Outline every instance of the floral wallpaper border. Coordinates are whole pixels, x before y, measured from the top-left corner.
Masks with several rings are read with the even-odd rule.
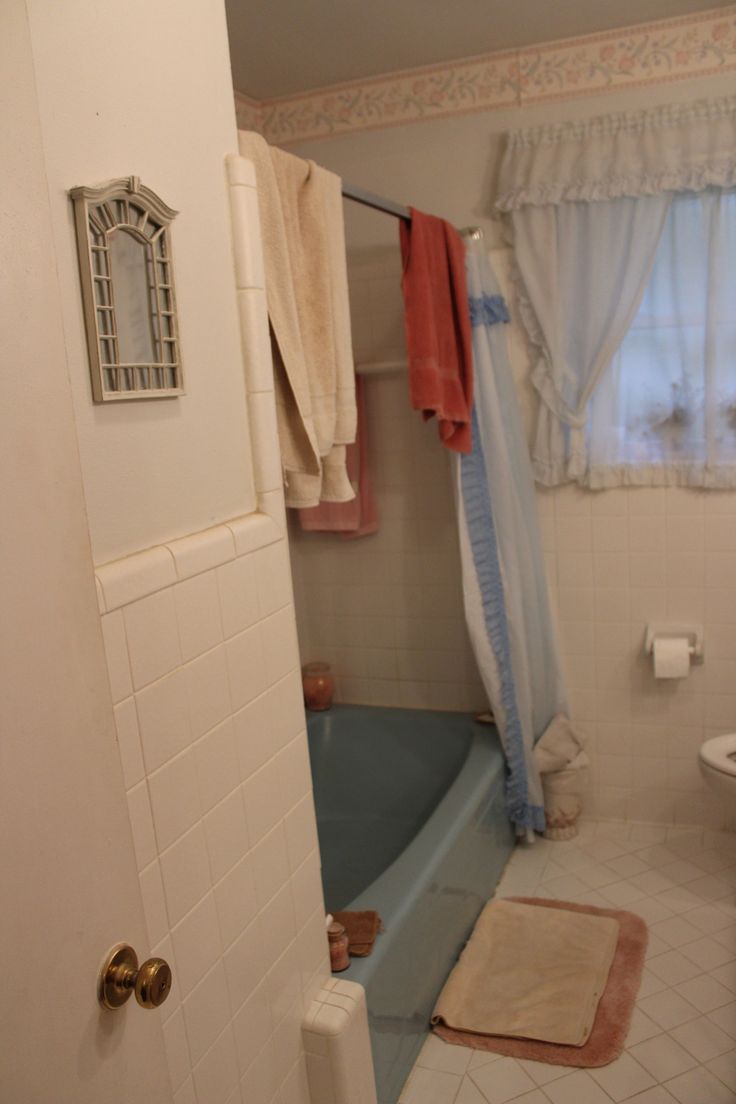
[[[298,141],[476,111],[497,109],[722,73],[736,69],[736,4],[709,12],[521,49],[485,55],[446,65],[417,69],[259,103],[236,92],[238,126],[260,130],[268,140],[281,146]]]
[[[247,96],[240,92],[234,91],[237,124],[239,129],[261,131],[262,127],[262,105],[257,101]]]

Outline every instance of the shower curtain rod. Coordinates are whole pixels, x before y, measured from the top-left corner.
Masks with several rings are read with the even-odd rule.
[[[346,198],[401,219],[411,222],[411,215],[408,208],[395,202],[372,193],[364,189],[342,182],[342,194]]]

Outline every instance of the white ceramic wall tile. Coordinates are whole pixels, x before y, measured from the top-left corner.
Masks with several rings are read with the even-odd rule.
[[[145,773],[135,702],[133,698],[128,698],[114,707],[114,713],[118,745],[126,790],[143,780]]]
[[[262,933],[257,919],[231,944],[223,956],[231,1006],[233,1010],[239,1009],[263,977],[263,946]]]
[[[278,680],[266,693],[273,720],[273,732],[274,746],[283,746],[304,730],[304,707],[301,671],[296,667],[282,679]]]
[[[233,1018],[233,1030],[240,1071],[245,1072],[266,1044],[273,1031],[273,1025],[265,983],[260,983],[253,991],[239,1009]]]
[[[299,664],[299,657],[296,630],[292,608],[288,606],[265,618],[260,625],[265,669],[268,685],[272,685],[284,677]]]
[[[272,361],[264,289],[241,289],[238,293],[238,304],[242,338],[243,356],[249,393],[273,390]]]
[[[215,902],[212,894],[207,894],[180,922],[172,926],[171,936],[176,956],[180,990],[183,998],[192,990],[197,983],[221,956],[221,949]]]
[[[284,821],[289,861],[292,872],[298,868],[309,853],[317,847],[317,832],[313,801],[310,794],[297,803],[286,816]]]
[[[233,221],[233,241],[236,277],[238,289],[256,288],[261,289],[265,288],[265,279],[260,235],[253,230],[259,223],[257,193],[255,188],[238,186],[231,189],[231,209]]]
[[[292,1003],[278,1023],[275,1029],[273,1038],[274,1050],[281,1064],[291,1068],[299,1059],[302,1050],[301,1029],[304,1016],[301,994]]]
[[[211,571],[178,584],[174,589],[177,618],[182,656],[184,661],[190,660],[215,646],[223,640],[223,629],[218,600],[217,581]]]
[[[284,529],[270,513],[260,512],[227,521],[228,526],[233,534],[237,555],[242,556],[258,549],[277,542],[284,538]],[[259,503],[262,497],[272,504],[283,503],[283,494],[280,484],[279,488],[271,492],[264,492],[262,496],[259,492]]]
[[[222,567],[216,573],[219,592],[221,619],[225,637],[229,638],[251,627],[259,618],[259,609],[254,557],[250,556],[243,556]]]
[[[253,554],[256,571],[256,580],[259,612],[262,619],[293,602],[291,575],[288,545],[284,542],[274,548],[261,549]]]
[[[242,708],[264,691],[268,685],[262,635],[262,625],[258,624],[226,641],[226,656],[232,705],[235,710]]]
[[[277,755],[276,760],[279,771],[281,799],[285,809],[293,808],[304,796],[310,789],[309,754],[306,733],[302,734],[292,741]]]
[[[291,520],[291,549],[302,661],[325,658],[335,666],[338,700],[424,708],[481,709],[486,702],[473,661],[469,656],[459,581],[459,565],[449,462],[437,443],[436,426],[424,423],[410,409],[405,396],[406,376],[402,375],[366,378],[370,463],[379,506],[380,528],[377,535],[346,543],[329,534],[303,534]],[[400,269],[386,277],[373,274],[365,280],[351,278],[353,321],[358,333],[363,316],[379,303],[381,317],[398,320],[401,352]],[[371,345],[381,345],[381,327],[371,334]]]
[[[144,759],[147,771],[152,772],[190,745],[192,740],[185,671],[180,669],[147,687],[135,695]]]
[[[281,773],[278,761],[274,757],[259,770],[252,774],[243,785],[243,792],[246,817],[250,841],[253,846],[273,828],[286,813],[281,797]]]
[[[138,690],[169,673],[180,665],[182,660],[173,590],[169,588],[139,600],[124,608],[125,627],[134,687]]]
[[[288,884],[272,898],[259,914],[263,951],[268,967],[272,966],[280,956],[284,948],[295,938],[296,932],[294,910],[290,887]]]
[[[207,1104],[230,1104],[233,1092],[237,1089],[238,1081],[237,1061],[231,1027],[229,1025],[200,1062],[194,1067],[193,1076],[198,1101],[207,1101]]]
[[[211,569],[231,560],[235,554],[234,540],[231,530],[224,524],[188,536],[169,543],[167,546],[174,559],[178,578],[183,580]]]
[[[169,930],[168,914],[159,863],[157,859],[141,871],[139,877],[149,937],[150,945],[155,945],[165,938]]]
[[[241,780],[245,781],[257,770],[261,768],[274,755],[273,719],[272,706],[270,700],[271,690],[255,699],[234,715],[233,722]]]
[[[189,704],[192,733],[195,738],[203,735],[232,714],[228,675],[227,655],[224,645],[217,647],[193,660],[184,668]]]
[[[273,1023],[278,1025],[292,1008],[299,998],[300,990],[297,984],[298,971],[296,967],[298,960],[298,946],[296,940],[288,945],[286,949],[275,962],[266,975],[266,985]]]
[[[259,492],[257,497],[258,509],[261,515],[266,515],[273,524],[271,542],[275,541],[284,537],[287,529],[286,516],[286,510],[284,500],[283,487],[272,490]]]
[[[318,851],[314,851],[293,874],[291,885],[297,926],[303,926],[316,909],[323,905],[323,895],[320,872],[320,860]]]
[[[282,473],[274,399],[272,392],[256,392],[249,395],[249,419],[253,444],[255,485],[258,493],[282,487]]]
[[[172,994],[161,1012],[176,1104],[240,1104],[241,1084],[266,1096],[247,1096],[255,1104],[271,1104],[275,1092],[283,1104],[306,1104],[305,1072],[298,1027],[299,1010],[328,975],[323,906],[316,863],[316,836],[287,551],[280,528],[272,518],[260,513],[173,544],[185,581],[176,580],[173,555],[167,548],[102,569],[101,587],[108,583],[113,613],[103,614],[122,766],[152,952],[170,959],[175,978]],[[285,1056],[272,1069],[265,1057],[276,1052]]]
[[[164,851],[199,820],[200,808],[198,782],[197,759],[193,750],[189,748],[149,775],[148,785],[159,851]]]
[[[175,1104],[197,1104],[197,1100],[193,1080],[190,1076],[175,1094],[174,1097]]]
[[[167,548],[162,545],[95,568],[95,573],[104,595],[106,610],[111,611],[129,604],[158,590],[173,584],[177,577],[173,557]]]
[[[223,963],[219,960],[212,969],[182,1002],[182,1008],[192,1063],[197,1063],[206,1053],[230,1021],[230,1009],[227,985]]]
[[[139,783],[127,792],[127,799],[135,853],[139,872],[149,865],[157,856],[157,847],[147,786],[144,781]]]
[[[204,816],[204,825],[213,881],[219,881],[248,850],[248,834],[241,790],[239,787]]]
[[[95,577],[95,583],[97,598],[99,614],[104,614],[107,610],[104,593],[99,578]]]
[[[252,851],[252,862],[259,907],[263,908],[272,898],[289,880],[290,872],[285,831],[281,821],[274,829],[259,841]],[[304,917],[305,922],[313,909],[309,909]],[[295,873],[295,884],[297,879]]]
[[[102,616],[101,620],[106,659],[113,703],[119,702],[130,695],[133,689],[123,617],[123,613],[119,610]]]
[[[241,1087],[243,1095],[246,1099],[256,1099],[269,1100],[273,1098],[278,1079],[278,1060],[273,1042],[269,1041],[253,1061],[241,1079]]]
[[[224,722],[213,729],[194,746],[197,768],[197,779],[201,809],[205,814],[237,786],[239,781],[239,764],[233,719],[229,716]]]
[[[228,871],[226,875],[213,887],[223,948],[227,948],[256,917],[258,908],[255,884],[250,856],[246,855]]]
[[[284,1104],[313,1104],[310,1093],[306,1067],[306,1060],[303,1055],[297,1061],[282,1085],[281,1093]]]
[[[191,1058],[182,1011],[178,1009],[174,1015],[170,1017],[163,1026],[164,1041],[172,1088],[176,1092],[188,1078],[191,1068]]]
[[[174,926],[207,894],[211,886],[210,870],[207,843],[202,824],[198,823],[167,849],[161,852],[160,859],[162,877],[170,924]]]

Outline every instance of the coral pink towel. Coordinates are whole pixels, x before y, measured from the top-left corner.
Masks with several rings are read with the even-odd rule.
[[[324,531],[339,532],[346,539],[368,535],[378,530],[378,517],[376,501],[371,482],[368,461],[364,384],[361,378],[356,376],[355,389],[357,412],[357,429],[355,443],[347,446],[346,464],[348,477],[357,493],[353,500],[341,503],[323,502],[316,507],[299,509],[300,526],[306,531]]]
[[[423,412],[425,420],[437,415],[441,441],[447,447],[459,452],[469,452],[471,448],[470,414],[472,405],[472,342],[465,269],[465,247],[459,234],[449,223],[411,208],[411,223],[401,220],[400,233],[403,268],[402,286],[405,308],[405,324],[409,357],[410,397],[413,408]]]

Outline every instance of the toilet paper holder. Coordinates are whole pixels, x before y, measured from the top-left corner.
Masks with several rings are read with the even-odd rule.
[[[645,654],[650,656],[653,652],[655,638],[668,637],[666,638],[687,637],[689,642],[689,653],[693,662],[702,662],[704,657],[704,634],[702,625],[689,625],[673,623],[652,623],[647,626],[645,641]]]

